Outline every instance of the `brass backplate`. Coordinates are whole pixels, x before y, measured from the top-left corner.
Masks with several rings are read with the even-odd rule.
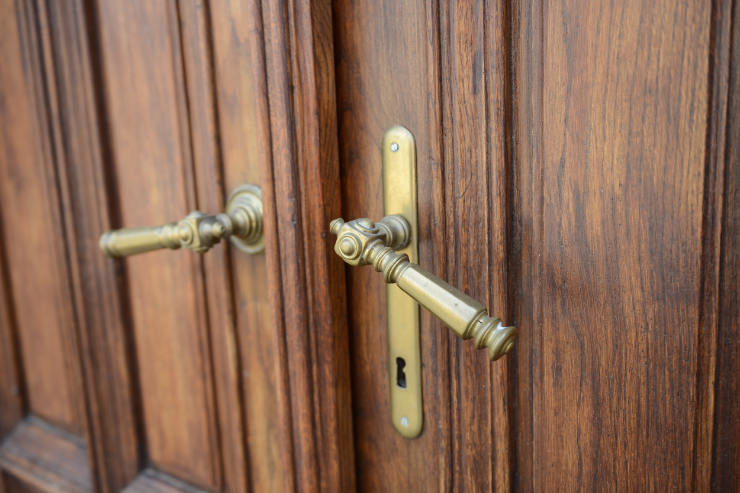
[[[259,211],[260,221],[260,233],[258,237],[251,241],[247,241],[234,235],[230,237],[232,244],[242,251],[251,254],[256,254],[264,251],[264,236],[262,233],[262,206],[261,191],[259,187],[249,184],[244,184],[232,190],[225,207],[226,214],[230,214],[240,206],[249,205],[255,210]]]
[[[389,350],[390,397],[392,422],[397,431],[406,438],[415,438],[421,433],[423,425],[421,363],[418,304],[395,284],[387,284],[387,325]],[[418,263],[418,249],[416,153],[414,138],[410,131],[401,126],[394,126],[385,133],[382,144],[384,201],[385,215],[400,214],[407,220],[411,227],[410,244],[399,252],[408,255],[410,262]]]

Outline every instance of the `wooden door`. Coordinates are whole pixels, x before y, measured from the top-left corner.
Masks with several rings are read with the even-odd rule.
[[[394,433],[389,424],[384,294],[380,277],[369,268],[350,268],[347,273],[357,484],[368,491],[640,491],[737,490],[737,285],[738,64],[738,2],[625,1],[491,1],[471,2],[336,2],[334,6],[337,101],[344,217],[382,217],[380,140],[384,130],[397,123],[406,126],[417,136],[420,264],[480,300],[520,331],[514,351],[493,364],[469,342],[461,341],[425,312],[421,320],[425,431],[411,442]]]
[[[0,492],[23,491],[710,491],[736,491],[740,475],[738,250],[740,244],[739,5],[733,0],[592,2],[580,0],[482,0],[478,2],[278,0],[0,0]],[[413,441],[400,436],[391,424],[383,278],[369,267],[346,267],[332,251],[331,218],[382,217],[381,141],[384,130],[400,123],[415,135],[418,160],[419,264],[482,302],[520,332],[513,352],[495,363],[421,310],[424,429]],[[229,191],[246,182],[262,188],[266,251],[253,257],[223,244],[202,256],[186,251],[162,251],[115,261],[100,254],[96,239],[105,230],[175,221],[193,209],[220,212]]]
[[[0,491],[350,491],[354,478],[343,266],[333,258],[327,222],[339,214],[336,114],[322,102],[333,93],[332,25],[329,4],[223,1],[8,0],[0,2],[0,171],[2,242],[0,325]],[[98,235],[112,228],[161,224],[179,219],[191,210],[222,211],[228,191],[247,182],[261,187],[265,213],[266,253],[250,257],[222,245],[202,257],[187,251],[162,251],[121,260],[106,259],[97,248]]]

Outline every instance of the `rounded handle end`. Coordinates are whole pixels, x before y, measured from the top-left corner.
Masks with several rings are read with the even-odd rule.
[[[113,239],[115,232],[111,231],[101,234],[99,241],[99,247],[101,252],[111,257],[116,258],[120,256],[113,247]]]
[[[472,336],[476,342],[476,347],[480,349],[484,348],[488,348],[489,357],[493,362],[509,352],[514,346],[517,333],[516,327],[512,326],[503,326],[501,320],[487,315],[483,315],[474,323]]]

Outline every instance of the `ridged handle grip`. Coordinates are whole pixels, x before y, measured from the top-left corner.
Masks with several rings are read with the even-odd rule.
[[[495,360],[507,353],[513,347],[517,328],[504,326],[499,318],[489,316],[484,305],[415,264],[411,263],[406,255],[394,251],[405,246],[409,239],[410,229],[408,222],[401,216],[395,215],[386,217],[377,223],[365,218],[344,222],[342,218],[333,220],[329,230],[336,235],[335,252],[347,263],[354,266],[370,264],[383,275],[386,283],[395,283],[405,292],[438,317],[458,335],[464,339],[474,338],[477,348],[487,348],[490,359]]]
[[[99,244],[101,251],[111,257],[120,257],[142,253],[164,248],[180,248],[181,244],[178,238],[177,229],[177,223],[172,223],[158,227],[126,228],[107,232],[102,235],[100,239]]]

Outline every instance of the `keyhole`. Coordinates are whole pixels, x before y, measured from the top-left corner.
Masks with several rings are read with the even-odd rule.
[[[406,364],[404,359],[400,357],[396,357],[397,371],[397,385],[402,388],[406,388],[406,377],[404,369]]]

